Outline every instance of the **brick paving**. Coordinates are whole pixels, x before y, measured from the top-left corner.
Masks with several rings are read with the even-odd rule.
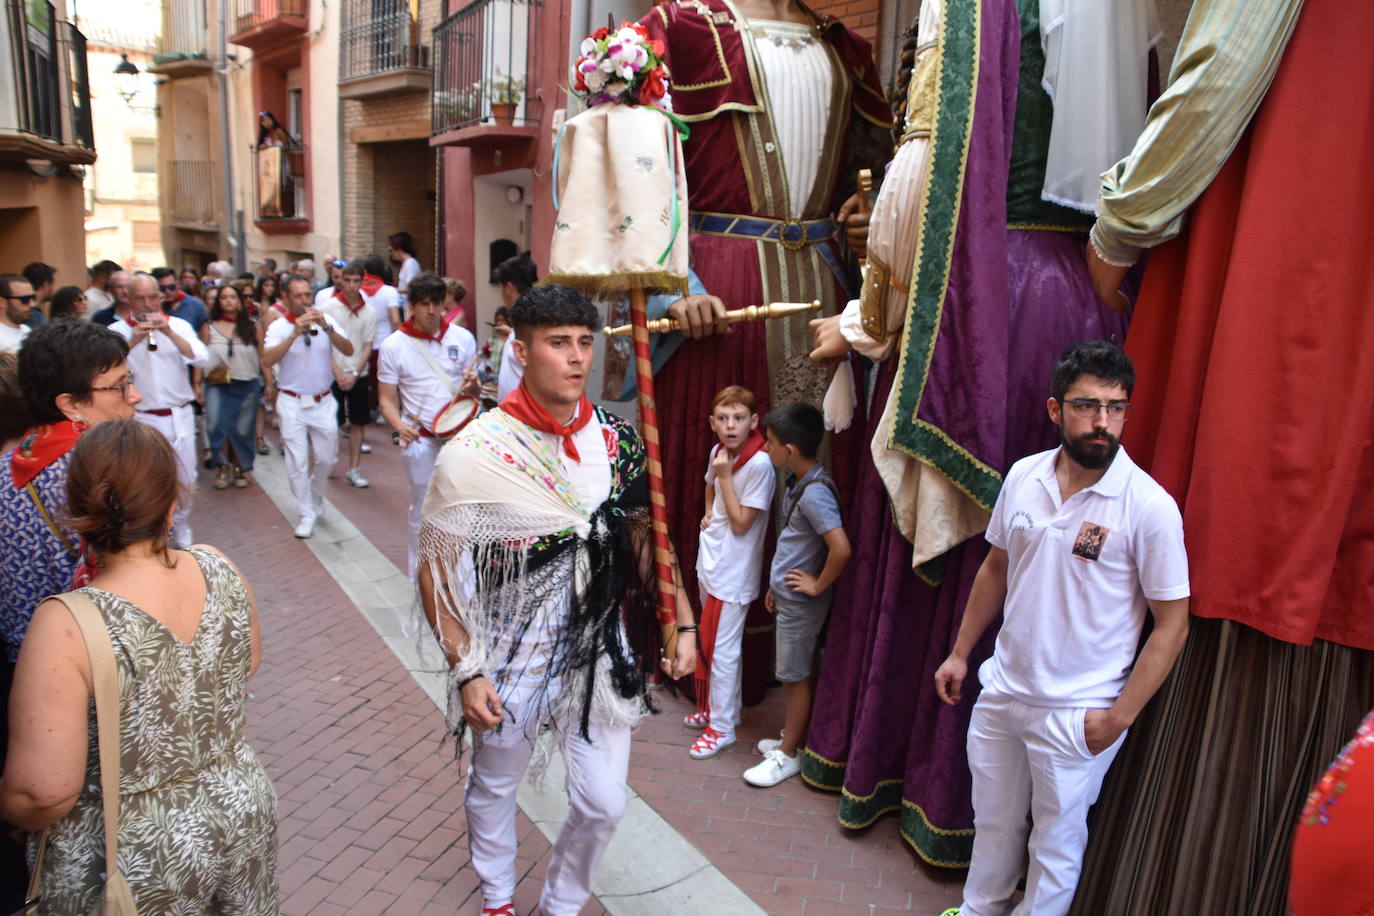
[[[347,598],[260,489],[213,491],[203,477],[193,521],[198,538],[220,546],[240,565],[257,593],[264,635],[264,665],[254,681],[248,736],[269,770],[281,799],[281,875],[284,914],[477,913],[476,878],[468,864],[462,801],[463,772],[452,762],[452,745],[437,746],[443,718]],[[711,760],[693,761],[685,752],[695,734],[680,725],[687,702],[660,692],[663,714],[649,718],[636,735],[631,756],[630,785],[653,809],[768,913],[808,916],[860,916],[896,912],[935,914],[958,904],[963,873],[929,868],[910,851],[891,816],[862,831],[844,830],[835,818],[835,798],[794,779],[772,789],[752,789],[739,776],[754,761],[754,741],[775,734],[782,717],[782,692],[774,689],[763,703],[744,712],[738,743]],[[328,498],[395,564],[404,569],[406,548],[404,466],[384,427],[370,426],[367,434],[375,452],[362,460],[371,488],[357,491],[339,479],[330,483]],[[526,913],[536,902],[550,844],[521,813],[518,910]],[[594,901],[583,913],[606,912]]]

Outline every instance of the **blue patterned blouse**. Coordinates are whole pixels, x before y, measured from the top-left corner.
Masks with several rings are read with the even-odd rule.
[[[15,488],[11,472],[11,463],[15,452],[12,448],[0,456],[0,628],[10,660],[17,660],[20,645],[34,610],[43,599],[68,590],[78,563],[77,557],[55,533],[43,517],[26,488]],[[33,485],[49,515],[56,521],[66,510],[66,477],[70,456],[69,452],[35,476]],[[64,529],[63,534],[72,545],[79,543],[76,534]]]

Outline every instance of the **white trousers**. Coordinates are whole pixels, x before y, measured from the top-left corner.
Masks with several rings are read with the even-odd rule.
[[[337,459],[338,437],[334,399],[328,395],[317,403],[310,397],[302,398],[280,393],[277,399],[280,433],[285,456],[286,469],[301,521],[314,521],[322,511],[326,483]],[[313,474],[311,470],[312,456],[314,461]]]
[[[576,916],[590,897],[593,872],[625,811],[631,734],[629,728],[608,728],[594,724],[589,728],[590,742],[574,736],[569,741],[569,767],[566,785],[571,810],[552,848],[538,909],[545,916]],[[516,885],[517,832],[516,827],[517,789],[526,771],[539,729],[529,723],[531,690],[516,689],[504,702],[505,720],[501,731],[474,735],[475,744],[465,797],[471,861],[482,884],[484,906],[495,907],[512,901]]]
[[[972,776],[975,840],[960,913],[964,916],[1002,916],[1010,911],[1020,916],[1049,916],[1067,913],[1074,897],[1088,835],[1087,814],[1098,795],[1103,780],[1126,735],[1095,757],[1089,752],[1084,737],[1085,708],[1034,707],[1011,697],[984,690],[973,709],[967,741],[967,755]],[[1024,898],[1013,910],[1011,904],[1029,839],[1030,862]]]
[[[179,546],[189,545],[189,522],[197,480],[197,460],[198,446],[196,437],[195,416],[191,405],[173,408],[170,416],[161,416],[140,411],[135,414],[137,419],[162,433],[171,445],[176,455],[178,480],[184,489],[178,498],[173,518],[172,544]]]
[[[413,442],[401,453],[406,461],[409,483],[409,512],[408,573],[413,582],[416,574],[418,539],[421,520],[421,512],[436,460],[443,442],[433,438],[421,437]]]
[[[742,640],[748,604],[724,602],[722,606],[709,672],[710,727],[724,736],[733,737],[740,718],[742,702],[741,681]]]

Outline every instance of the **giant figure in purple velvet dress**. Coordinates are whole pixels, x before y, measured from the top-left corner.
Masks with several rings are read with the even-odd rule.
[[[653,38],[664,41],[673,110],[692,130],[683,147],[690,196],[688,223],[692,268],[708,292],[730,309],[776,301],[822,301],[826,314],[834,314],[847,299],[844,254],[836,239],[835,209],[852,191],[858,167],[878,168],[888,154],[891,118],[867,41],[830,16],[817,16],[795,1],[788,8],[789,22],[747,16],[752,7],[727,0],[682,0],[657,4],[641,21]],[[829,375],[809,363],[808,314],[787,319],[734,325],[730,334],[683,342],[656,377],[670,534],[678,550],[683,575],[693,598],[703,476],[713,438],[707,423],[713,394],[730,384],[743,384],[756,394],[760,414],[772,404],[804,399],[819,406]],[[745,642],[744,702],[758,701],[771,670],[771,621],[759,601],[752,610]],[[836,479],[844,486],[846,442],[836,445]],[[848,451],[851,482],[862,440],[852,435]]]
[[[1076,339],[1123,339],[1126,320],[1099,302],[1082,258],[1099,176],[1133,142],[1145,113],[1153,13],[1142,0],[1055,15],[1042,35],[1041,18],[1052,0],[927,0],[922,4],[899,149],[885,176],[868,235],[869,272],[861,298],[837,318],[817,322],[818,359],[854,349],[882,362],[874,394],[873,460],[862,469],[855,504],[846,519],[856,551],[837,592],[802,772],[809,784],[841,793],[839,820],[848,827],[864,827],[885,812],[901,811],[901,833],[923,859],[943,867],[968,865],[973,831],[965,737],[977,686],[956,707],[944,707],[934,693],[932,676],[953,643],[973,579],[987,549],[981,537],[1006,469],[1018,458],[1054,445],[1057,435],[1044,410],[1045,380],[1057,354]],[[1111,72],[1091,68],[1093,43],[1115,47]],[[989,655],[997,633],[992,628],[969,663],[971,672]]]

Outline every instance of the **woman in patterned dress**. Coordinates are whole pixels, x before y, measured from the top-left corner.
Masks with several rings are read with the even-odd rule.
[[[102,568],[92,585],[82,590],[100,609],[114,644],[121,714],[118,866],[130,885],[141,913],[215,913],[269,916],[278,912],[275,795],[266,773],[243,737],[247,683],[261,658],[257,616],[251,591],[233,564],[212,547],[168,550],[167,534],[178,489],[174,454],[161,434],[133,420],[118,420],[92,429],[77,443],[68,470],[69,524],[89,543]],[[0,787],[0,816],[28,830],[51,828],[40,879],[45,913],[86,913],[96,898],[106,871],[98,753],[89,661],[83,640],[61,600],[44,600],[32,618],[15,673],[9,753]]]

